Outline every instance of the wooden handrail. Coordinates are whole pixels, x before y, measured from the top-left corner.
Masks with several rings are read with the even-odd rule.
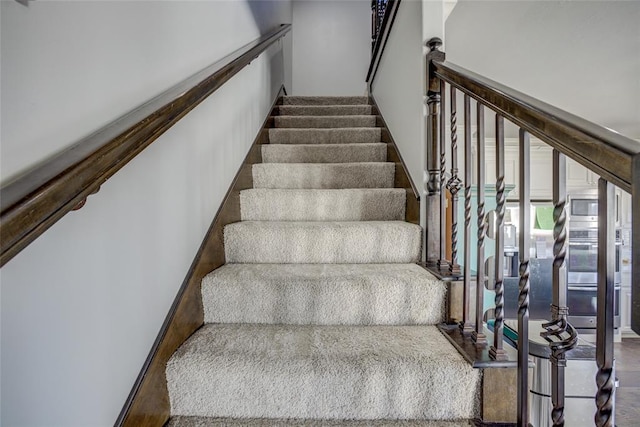
[[[432,61],[436,76],[454,86],[546,143],[627,192],[631,193],[633,178],[633,157],[640,152],[640,143],[520,92],[447,61]]]
[[[269,33],[249,43],[124,115],[89,136],[84,138],[40,165],[0,189],[0,266],[2,266],[67,213],[82,204],[89,195],[98,191],[102,184],[173,125],[275,42],[291,31],[291,24],[284,24]]]
[[[487,345],[483,314],[483,297],[485,288],[494,290],[493,339],[488,353],[493,360],[499,361],[506,356],[503,345],[505,294],[504,272],[505,158],[504,121],[508,120],[519,127],[519,244],[518,321],[517,426],[529,426],[529,349],[530,247],[531,215],[530,211],[531,157],[529,134],[534,135],[553,148],[553,264],[549,279],[552,286],[549,322],[543,324],[539,335],[547,341],[550,353],[552,420],[558,426],[564,418],[565,398],[564,371],[568,352],[578,344],[578,330],[572,325],[567,262],[572,255],[568,244],[570,217],[567,213],[567,158],[573,159],[601,177],[598,182],[597,245],[597,310],[596,320],[597,406],[595,421],[598,426],[613,423],[615,379],[614,357],[615,261],[616,229],[613,208],[615,204],[615,185],[632,194],[633,218],[632,247],[637,248],[640,242],[640,143],[444,60],[446,54],[439,49],[443,42],[438,38],[428,40],[428,115],[426,139],[429,178],[427,188],[427,264],[441,271],[448,266],[449,275],[454,276],[457,217],[456,205],[453,201],[447,214],[443,208],[445,191],[453,189],[452,198],[457,194],[458,170],[456,161],[451,159],[451,178],[447,179],[447,151],[456,160],[458,122],[457,89],[464,93],[463,125],[466,170],[470,168],[471,146],[471,98],[476,100],[477,179],[473,185],[468,170],[465,176],[465,251],[464,260],[465,270],[461,329],[473,329],[468,339],[479,348]],[[491,212],[493,219],[485,211],[486,198],[483,192],[486,180],[484,109],[495,114],[495,208]],[[477,275],[475,323],[466,302],[470,297],[470,254],[472,185],[477,186]],[[495,243],[493,271],[483,271],[487,257],[484,251],[484,241],[487,236],[487,222],[495,225],[491,237]],[[446,259],[443,223],[451,216],[451,259]],[[634,282],[632,292],[634,309],[640,307],[640,283]],[[640,251],[633,250],[633,267],[640,270]],[[634,316],[632,329],[640,331],[640,316]],[[449,149],[447,138],[447,111],[451,135]]]
[[[370,63],[365,81],[370,84],[373,82],[383,53],[393,25],[401,0],[389,0],[386,7],[385,12],[374,46]]]

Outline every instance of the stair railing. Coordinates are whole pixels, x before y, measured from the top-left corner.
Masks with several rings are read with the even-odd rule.
[[[597,384],[595,426],[614,426],[615,413],[614,322],[615,220],[611,212],[615,202],[614,185],[632,194],[633,222],[632,246],[640,249],[640,144],[632,140],[446,61],[444,53],[440,51],[441,39],[434,38],[428,41],[427,67],[428,73],[426,152],[428,162],[426,264],[443,276],[461,277],[464,285],[461,329],[466,339],[472,340],[478,348],[490,345],[490,357],[496,361],[507,358],[503,345],[504,309],[503,267],[505,200],[505,161],[504,121],[508,120],[519,128],[519,242],[518,355],[518,426],[529,426],[528,402],[530,263],[529,256],[530,230],[530,134],[553,148],[553,258],[551,321],[543,325],[544,331],[541,335],[549,342],[552,380],[553,426],[564,426],[564,370],[567,352],[576,346],[578,333],[568,320],[566,259],[567,255],[567,223],[566,158],[573,159],[601,177],[598,184],[598,267],[596,359],[598,370],[595,380]],[[495,187],[496,209],[485,213],[485,109],[495,114]],[[475,216],[479,231],[475,240],[471,237],[472,207],[472,102],[476,112],[476,179],[478,207]],[[464,178],[459,177],[456,97],[459,90],[463,96],[462,122],[463,134]],[[493,340],[488,344],[483,300],[485,289],[495,290],[493,317]],[[632,284],[633,300],[632,329],[640,333],[640,280]],[[471,247],[474,243],[477,249],[476,296],[472,295]],[[464,224],[457,224],[458,192],[464,187]],[[446,125],[447,92],[449,95],[451,144],[447,148]],[[463,230],[462,272],[458,263],[458,228]],[[485,242],[489,237],[495,239],[495,253],[486,259]],[[633,271],[640,271],[640,250],[633,250]],[[445,209],[447,191],[451,196],[451,209]],[[448,213],[451,226],[449,235],[445,225]],[[475,298],[475,310],[470,304]],[[445,247],[448,239],[452,248]],[[447,161],[449,149],[451,161]]]
[[[385,46],[390,34],[401,0],[372,0],[372,54],[366,78],[366,82],[371,86],[375,77]]]
[[[0,267],[7,262],[70,211],[80,209],[86,201],[87,197],[97,192],[101,185],[160,136],[274,43],[286,35],[291,29],[291,24],[283,24],[170,88],[156,97],[110,123],[9,183],[0,187]]]

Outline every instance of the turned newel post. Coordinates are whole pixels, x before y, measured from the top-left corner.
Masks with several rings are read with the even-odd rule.
[[[427,43],[429,50],[426,57],[427,65],[427,102],[428,110],[426,140],[426,161],[428,176],[427,184],[426,227],[426,257],[427,265],[436,266],[442,263],[441,254],[441,241],[446,236],[441,236],[440,227],[440,221],[445,219],[440,217],[442,186],[440,161],[441,143],[440,139],[441,89],[441,81],[435,74],[434,61],[444,61],[446,55],[438,49],[442,46],[442,40],[438,38],[432,38]]]

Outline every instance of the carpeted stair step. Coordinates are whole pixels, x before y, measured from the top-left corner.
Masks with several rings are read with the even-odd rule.
[[[392,188],[394,184],[395,163],[363,162],[361,163],[270,163],[254,164],[252,168],[253,184],[254,188],[288,188],[292,189],[313,188]]]
[[[241,220],[246,221],[364,221],[389,220],[405,220],[406,190],[398,188],[385,188],[383,189],[250,189],[241,191],[240,195],[241,211]]]
[[[339,128],[333,129],[329,128],[321,129],[273,128],[269,129],[269,142],[273,144],[333,144],[356,143],[377,143],[381,141],[381,128],[373,127],[366,127],[364,128]]]
[[[262,161],[265,163],[336,163],[359,162],[386,162],[387,156],[387,144],[383,143],[357,143],[353,144],[265,144],[261,146],[262,154]]]
[[[444,321],[444,311],[447,286],[416,264],[226,264],[206,276],[202,283],[202,296],[205,323],[232,323],[334,325],[434,325]]]
[[[285,96],[283,99],[283,105],[359,105],[369,105],[369,98],[365,96]]]
[[[227,225],[224,229],[224,244],[227,263],[412,263],[418,261],[421,249],[421,226],[401,221],[310,222],[244,221]]]
[[[274,116],[274,127],[279,128],[338,128],[361,127],[375,127],[377,117],[372,115],[352,115],[348,116]]]
[[[172,415],[243,418],[344,419],[421,419],[444,420],[471,419],[478,415],[477,400],[480,390],[480,372],[474,369],[453,348],[435,326],[304,326],[237,324],[207,324],[202,327],[178,349],[167,363],[166,372]]]
[[[325,105],[283,105],[278,107],[278,111],[280,115],[309,116],[326,116],[349,115],[369,115],[373,113],[373,105]]]
[[[305,420],[297,419],[242,418],[217,418],[207,417],[177,416],[170,419],[166,427],[225,427],[229,426],[236,427],[473,427],[477,424],[470,420],[457,420],[453,421],[429,420],[317,420],[309,419]]]

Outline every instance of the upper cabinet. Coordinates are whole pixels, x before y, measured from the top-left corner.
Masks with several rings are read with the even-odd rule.
[[[553,196],[553,160],[552,156],[553,150],[550,146],[535,138],[531,138],[530,159],[530,198],[534,201],[551,201]],[[516,138],[506,138],[505,143],[505,185],[514,185],[514,189],[507,195],[507,201],[517,201],[520,195],[519,178],[519,166],[520,156],[518,142]],[[572,192],[596,189],[599,176],[576,162],[567,158],[567,191]],[[485,184],[496,185],[496,153],[495,142],[490,138],[485,139]],[[475,133],[474,135],[472,153],[472,181],[475,186],[477,175],[477,154],[475,144]],[[462,176],[464,169],[463,149],[458,149],[459,166]]]
[[[567,158],[567,189],[592,189],[597,187],[599,176],[573,160]]]
[[[551,200],[552,196],[552,149],[541,142],[532,140],[530,154],[530,198],[533,200]],[[505,142],[505,185],[514,185],[514,189],[507,195],[507,199],[511,201],[517,200],[520,196],[519,185],[519,164],[520,158],[518,142],[509,140]],[[495,184],[496,177],[495,172],[495,164],[496,158],[495,151],[495,147],[493,143],[488,143],[485,150],[486,162],[486,184]]]

